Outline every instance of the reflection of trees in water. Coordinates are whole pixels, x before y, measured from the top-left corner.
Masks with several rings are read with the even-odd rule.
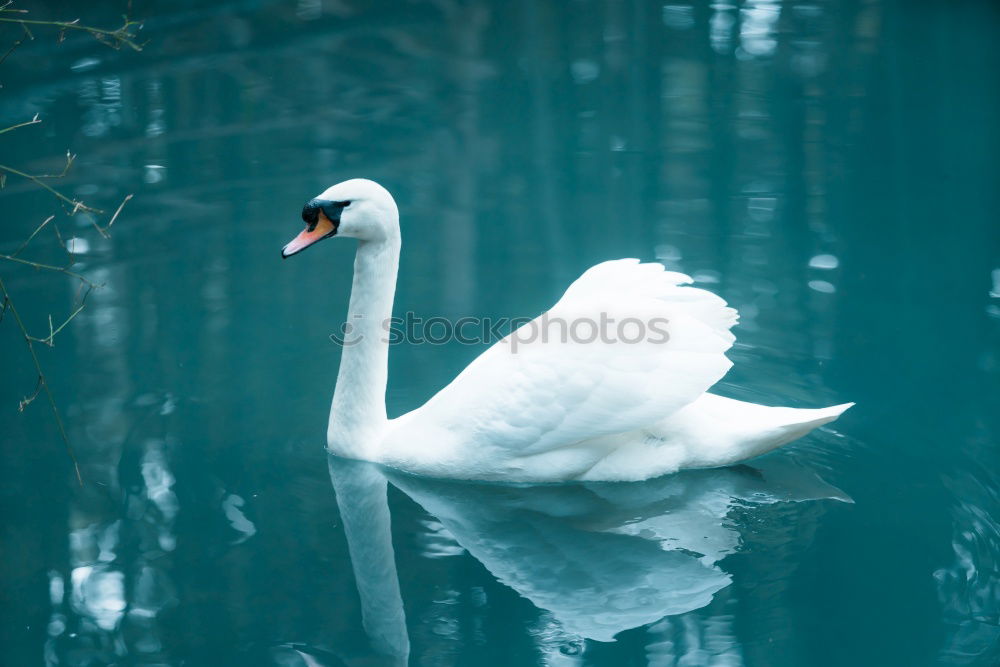
[[[835,3],[740,1],[735,6],[631,1],[544,3],[468,2],[337,4],[337,15],[300,23],[293,4],[222,3],[214,14],[169,10],[143,61],[66,71],[87,53],[67,48],[72,63],[23,84],[24,94],[0,106],[5,115],[39,103],[101,168],[71,173],[68,186],[97,192],[140,184],[131,225],[86,259],[111,264],[108,289],[74,328],[78,401],[93,429],[78,434],[91,477],[103,485],[50,503],[45,522],[71,533],[67,549],[53,532],[42,550],[65,553],[51,568],[65,592],[54,613],[65,618],[55,644],[95,656],[173,654],[169,639],[198,656],[226,655],[240,642],[321,638],[325,631],[349,633],[350,621],[330,618],[324,607],[350,599],[350,589],[313,561],[330,548],[330,532],[308,523],[333,511],[317,473],[298,468],[285,425],[327,405],[333,356],[302,364],[303,351],[320,344],[338,304],[309,307],[300,294],[338,285],[334,275],[259,272],[261,229],[276,229],[275,249],[295,225],[295,206],[336,179],[360,173],[383,181],[400,196],[407,247],[400,299],[429,313],[521,314],[540,307],[584,265],[643,249],[721,293],[742,311],[740,339],[730,391],[752,385],[762,396],[822,401],[818,360],[836,360],[840,378],[867,366],[910,380],[895,395],[908,412],[937,413],[947,396],[920,397],[918,389],[956,376],[982,377],[982,290],[975,277],[991,267],[985,218],[953,219],[937,182],[979,170],[984,176],[948,187],[985,208],[997,202],[985,184],[997,131],[950,147],[933,130],[996,116],[995,98],[974,99],[965,71],[983,40],[967,19],[927,30],[940,16],[878,1]],[[563,646],[546,619],[481,572],[474,591],[427,565],[403,535],[404,595],[427,613],[413,640],[420,651],[446,651],[439,637],[454,630],[472,652],[502,646],[519,655],[534,655],[535,642]],[[393,389],[391,411],[412,407],[466,364],[471,350],[393,349],[414,379]],[[664,654],[678,655],[676,632],[699,636],[698,624],[740,634],[726,616],[760,611],[770,603],[743,591],[723,594],[704,615],[660,622],[648,630]],[[267,577],[304,602],[297,615],[260,621]],[[306,322],[301,346],[265,361],[254,352],[261,337],[287,336],[286,321]],[[753,633],[794,635],[797,620],[780,609],[752,620]],[[888,353],[903,334],[940,353],[919,361]],[[941,340],[941,326],[927,324],[928,295],[947,291],[949,301],[933,303],[936,319],[952,321],[959,340]],[[503,637],[495,606],[538,631],[532,637]],[[48,592],[37,585],[28,604],[34,628],[49,623]],[[910,238],[948,224],[939,247],[914,258]],[[897,54],[922,52],[921,39],[944,60],[932,69]],[[292,417],[246,401],[271,397],[276,405],[303,405]],[[539,286],[531,295],[508,289],[510,272]],[[11,467],[28,479],[44,478],[42,461]],[[307,534],[284,542],[291,510]],[[941,512],[928,523],[945,531],[952,520]],[[976,507],[956,508],[954,521],[966,521]],[[788,581],[779,578],[767,589],[785,596]],[[184,397],[171,417],[168,391]],[[6,202],[22,196],[11,183]],[[854,361],[837,355],[850,346]]]
[[[168,430],[169,416],[176,406],[172,397],[137,391],[136,386],[148,386],[149,374],[135,371],[134,360],[149,354],[152,338],[143,336],[141,321],[126,317],[132,308],[141,310],[142,286],[131,281],[122,266],[96,272],[95,278],[108,284],[108,289],[95,292],[86,311],[80,315],[75,334],[78,357],[87,361],[74,371],[77,402],[71,407],[72,441],[81,443],[81,465],[87,484],[75,493],[69,505],[66,562],[50,570],[48,591],[53,609],[45,627],[49,637],[45,650],[48,664],[62,664],[80,654],[107,664],[138,653],[151,658],[167,655],[158,622],[160,612],[177,604],[175,587],[166,564],[178,541],[173,528],[179,507],[168,453],[177,443]]]

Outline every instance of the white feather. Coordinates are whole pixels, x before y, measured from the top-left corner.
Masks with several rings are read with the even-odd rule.
[[[348,321],[364,334],[362,342],[344,348],[328,429],[328,447],[334,454],[377,461],[414,473],[442,477],[515,481],[607,480],[642,479],[683,468],[719,466],[755,456],[803,435],[816,426],[836,418],[849,404],[817,411],[765,407],[722,398],[706,393],[732,366],[724,354],[732,346],[738,314],[715,294],[689,286],[690,277],[635,259],[608,261],[592,267],[571,284],[561,299],[548,311],[487,350],[420,409],[387,421],[384,408],[388,347],[377,328],[390,315],[400,246],[397,208],[389,193],[375,183],[357,179],[332,186],[321,198],[349,202],[339,224],[360,240]]]

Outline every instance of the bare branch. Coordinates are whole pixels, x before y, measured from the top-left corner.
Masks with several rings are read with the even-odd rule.
[[[60,34],[64,34],[68,30],[76,30],[86,32],[105,44],[118,50],[122,45],[127,46],[135,51],[141,51],[143,46],[135,41],[136,35],[131,29],[141,24],[125,17],[123,25],[116,29],[107,29],[79,24],[79,19],[72,21],[54,21],[36,20],[2,16],[2,14],[17,13],[24,13],[24,10],[13,10],[0,8],[0,22],[17,23],[26,27],[30,25],[53,27],[60,29]]]
[[[60,273],[77,281],[78,287],[73,302],[73,311],[56,327],[52,315],[48,314],[48,335],[42,338],[30,335],[13,303],[2,278],[0,284],[3,302],[0,306],[0,323],[10,311],[26,344],[37,373],[37,381],[33,392],[19,401],[19,411],[24,411],[44,390],[60,434],[73,465],[78,483],[84,485],[81,472],[53,394],[40,364],[35,343],[53,347],[55,338],[83,311],[91,291],[102,286],[69,268],[74,262],[73,253],[64,240],[54,216],[49,216],[39,224],[11,255],[0,254],[0,260],[51,272]],[[57,39],[61,42],[69,31],[84,31],[102,43],[116,49],[126,46],[138,52],[143,47],[135,41],[135,31],[142,26],[124,15],[122,26],[114,30],[83,25],[78,21],[47,21],[22,18],[27,10],[13,8],[13,0],[0,0],[0,23],[15,23],[20,25],[23,31],[21,38],[14,42],[0,58],[0,65],[26,40],[34,39],[30,26],[41,26],[58,29]],[[45,179],[63,178],[73,165],[75,156],[67,151],[65,165],[59,174],[32,174],[0,163],[0,188],[5,187],[8,174],[20,177],[47,191],[65,206],[70,217],[80,211],[102,215],[102,210],[88,206],[78,199],[68,196],[46,183]],[[60,245],[67,254],[66,264],[62,266],[31,261],[17,256],[50,224]],[[126,203],[134,196],[129,193],[120,204],[104,228],[93,216],[90,222],[102,237],[109,238],[108,229],[116,222]],[[1,134],[42,122],[37,114],[30,120],[0,129]]]
[[[95,283],[81,274],[67,269],[69,268],[35,262],[10,255],[0,254],[0,260],[5,260],[31,266],[37,269],[58,272],[79,280],[91,288],[100,287],[104,285]]]
[[[6,172],[26,179],[31,181],[48,191],[60,200],[72,206],[70,216],[81,210],[99,214],[104,212],[102,210],[87,206],[80,201],[68,197],[50,186],[40,179],[45,178],[54,178],[57,176],[47,175],[32,175],[10,167],[0,164],[0,171]],[[66,170],[72,162],[72,157],[68,155],[68,158]]]
[[[11,255],[15,256],[19,254],[35,237],[45,226],[55,218],[55,215],[51,215],[43,221],[31,234]]]
[[[133,198],[134,194],[128,194],[124,199],[117,209],[104,229],[109,230],[116,220],[127,202]]]
[[[0,65],[24,42],[25,39],[31,38],[30,33],[25,26],[25,36],[20,39],[14,41],[13,43],[3,55],[0,59]]]
[[[3,280],[0,277],[0,290],[4,297],[5,308],[10,311],[26,342],[31,357],[38,375],[38,379],[35,391],[31,397],[27,397],[21,401],[19,407],[21,411],[36,398],[40,390],[44,390],[51,408],[62,440],[73,465],[78,483],[82,487],[83,481],[78,462],[69,440],[53,394],[45,378],[32,339],[28,333],[19,314],[11,300]]]
[[[0,130],[0,135],[10,131],[23,127],[30,125],[37,124],[42,122],[37,113],[30,121],[26,121]],[[3,58],[0,58],[0,65],[3,61]],[[5,54],[4,58],[7,56]]]
[[[66,266],[70,266],[75,263],[75,259],[71,251],[64,240],[57,223],[53,223],[53,228],[59,245],[66,254],[67,262]],[[84,283],[80,283],[82,287]]]
[[[57,327],[53,329],[51,313],[48,318],[49,326],[49,335],[44,338],[38,338],[33,336],[29,336],[31,340],[42,343],[50,347],[54,347],[54,336],[60,332],[66,326],[85,308],[86,302],[86,297],[91,292],[89,288],[83,298],[83,300],[75,310]]]
[[[64,165],[62,170],[57,174],[31,174],[32,177],[38,179],[59,179],[63,178],[67,175],[75,160],[76,156],[67,151],[66,156],[66,162]]]
[[[42,385],[41,381],[42,377],[40,374],[36,382],[36,386],[32,394],[26,396],[19,401],[18,408],[18,412],[23,412],[27,406],[31,404],[37,397]]]

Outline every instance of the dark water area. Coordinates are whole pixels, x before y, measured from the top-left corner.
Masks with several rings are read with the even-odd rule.
[[[0,128],[38,116],[44,122],[0,135],[0,163],[35,173],[60,171],[67,149],[79,157],[57,188],[109,212],[134,192],[106,240],[85,211],[70,217],[49,194],[11,175],[0,193],[0,254],[11,254],[48,214],[75,252],[75,270],[104,286],[40,355],[86,483],[80,488],[44,397],[17,412],[37,383],[34,368],[8,312],[0,327],[0,663],[12,665],[851,665],[1000,664],[1000,225],[1000,6],[993,2],[831,2],[459,1],[135,2],[144,51],[116,51],[75,33],[60,43],[41,27],[0,65]],[[660,261],[722,296],[741,312],[731,370],[717,390],[733,398],[801,407],[858,402],[840,421],[756,462],[716,471],[691,471],[643,483],[523,487],[422,481],[363,464],[326,459],[324,432],[340,351],[329,339],[346,315],[353,248],[338,242],[283,263],[278,251],[300,228],[301,204],[336,182],[359,175],[383,182],[399,202],[404,241],[395,311],[447,317],[535,315],[551,305],[574,278],[596,262],[625,256]],[[456,375],[483,348],[454,343],[392,347],[387,401],[390,417],[415,408]],[[0,275],[30,330],[41,336],[72,311],[79,284],[69,277],[0,262]],[[37,18],[77,18],[91,25],[116,24],[125,4],[24,3]],[[38,262],[61,262],[66,255],[49,226],[22,254]],[[22,34],[19,26],[2,24],[2,51]]]

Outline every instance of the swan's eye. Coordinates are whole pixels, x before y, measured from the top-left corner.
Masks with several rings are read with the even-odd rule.
[[[314,198],[305,205],[302,212],[302,219],[307,225],[309,232],[316,228],[319,218],[319,212],[322,211],[326,216],[335,226],[339,224],[340,214],[342,210],[350,205],[352,201],[333,201]]]

